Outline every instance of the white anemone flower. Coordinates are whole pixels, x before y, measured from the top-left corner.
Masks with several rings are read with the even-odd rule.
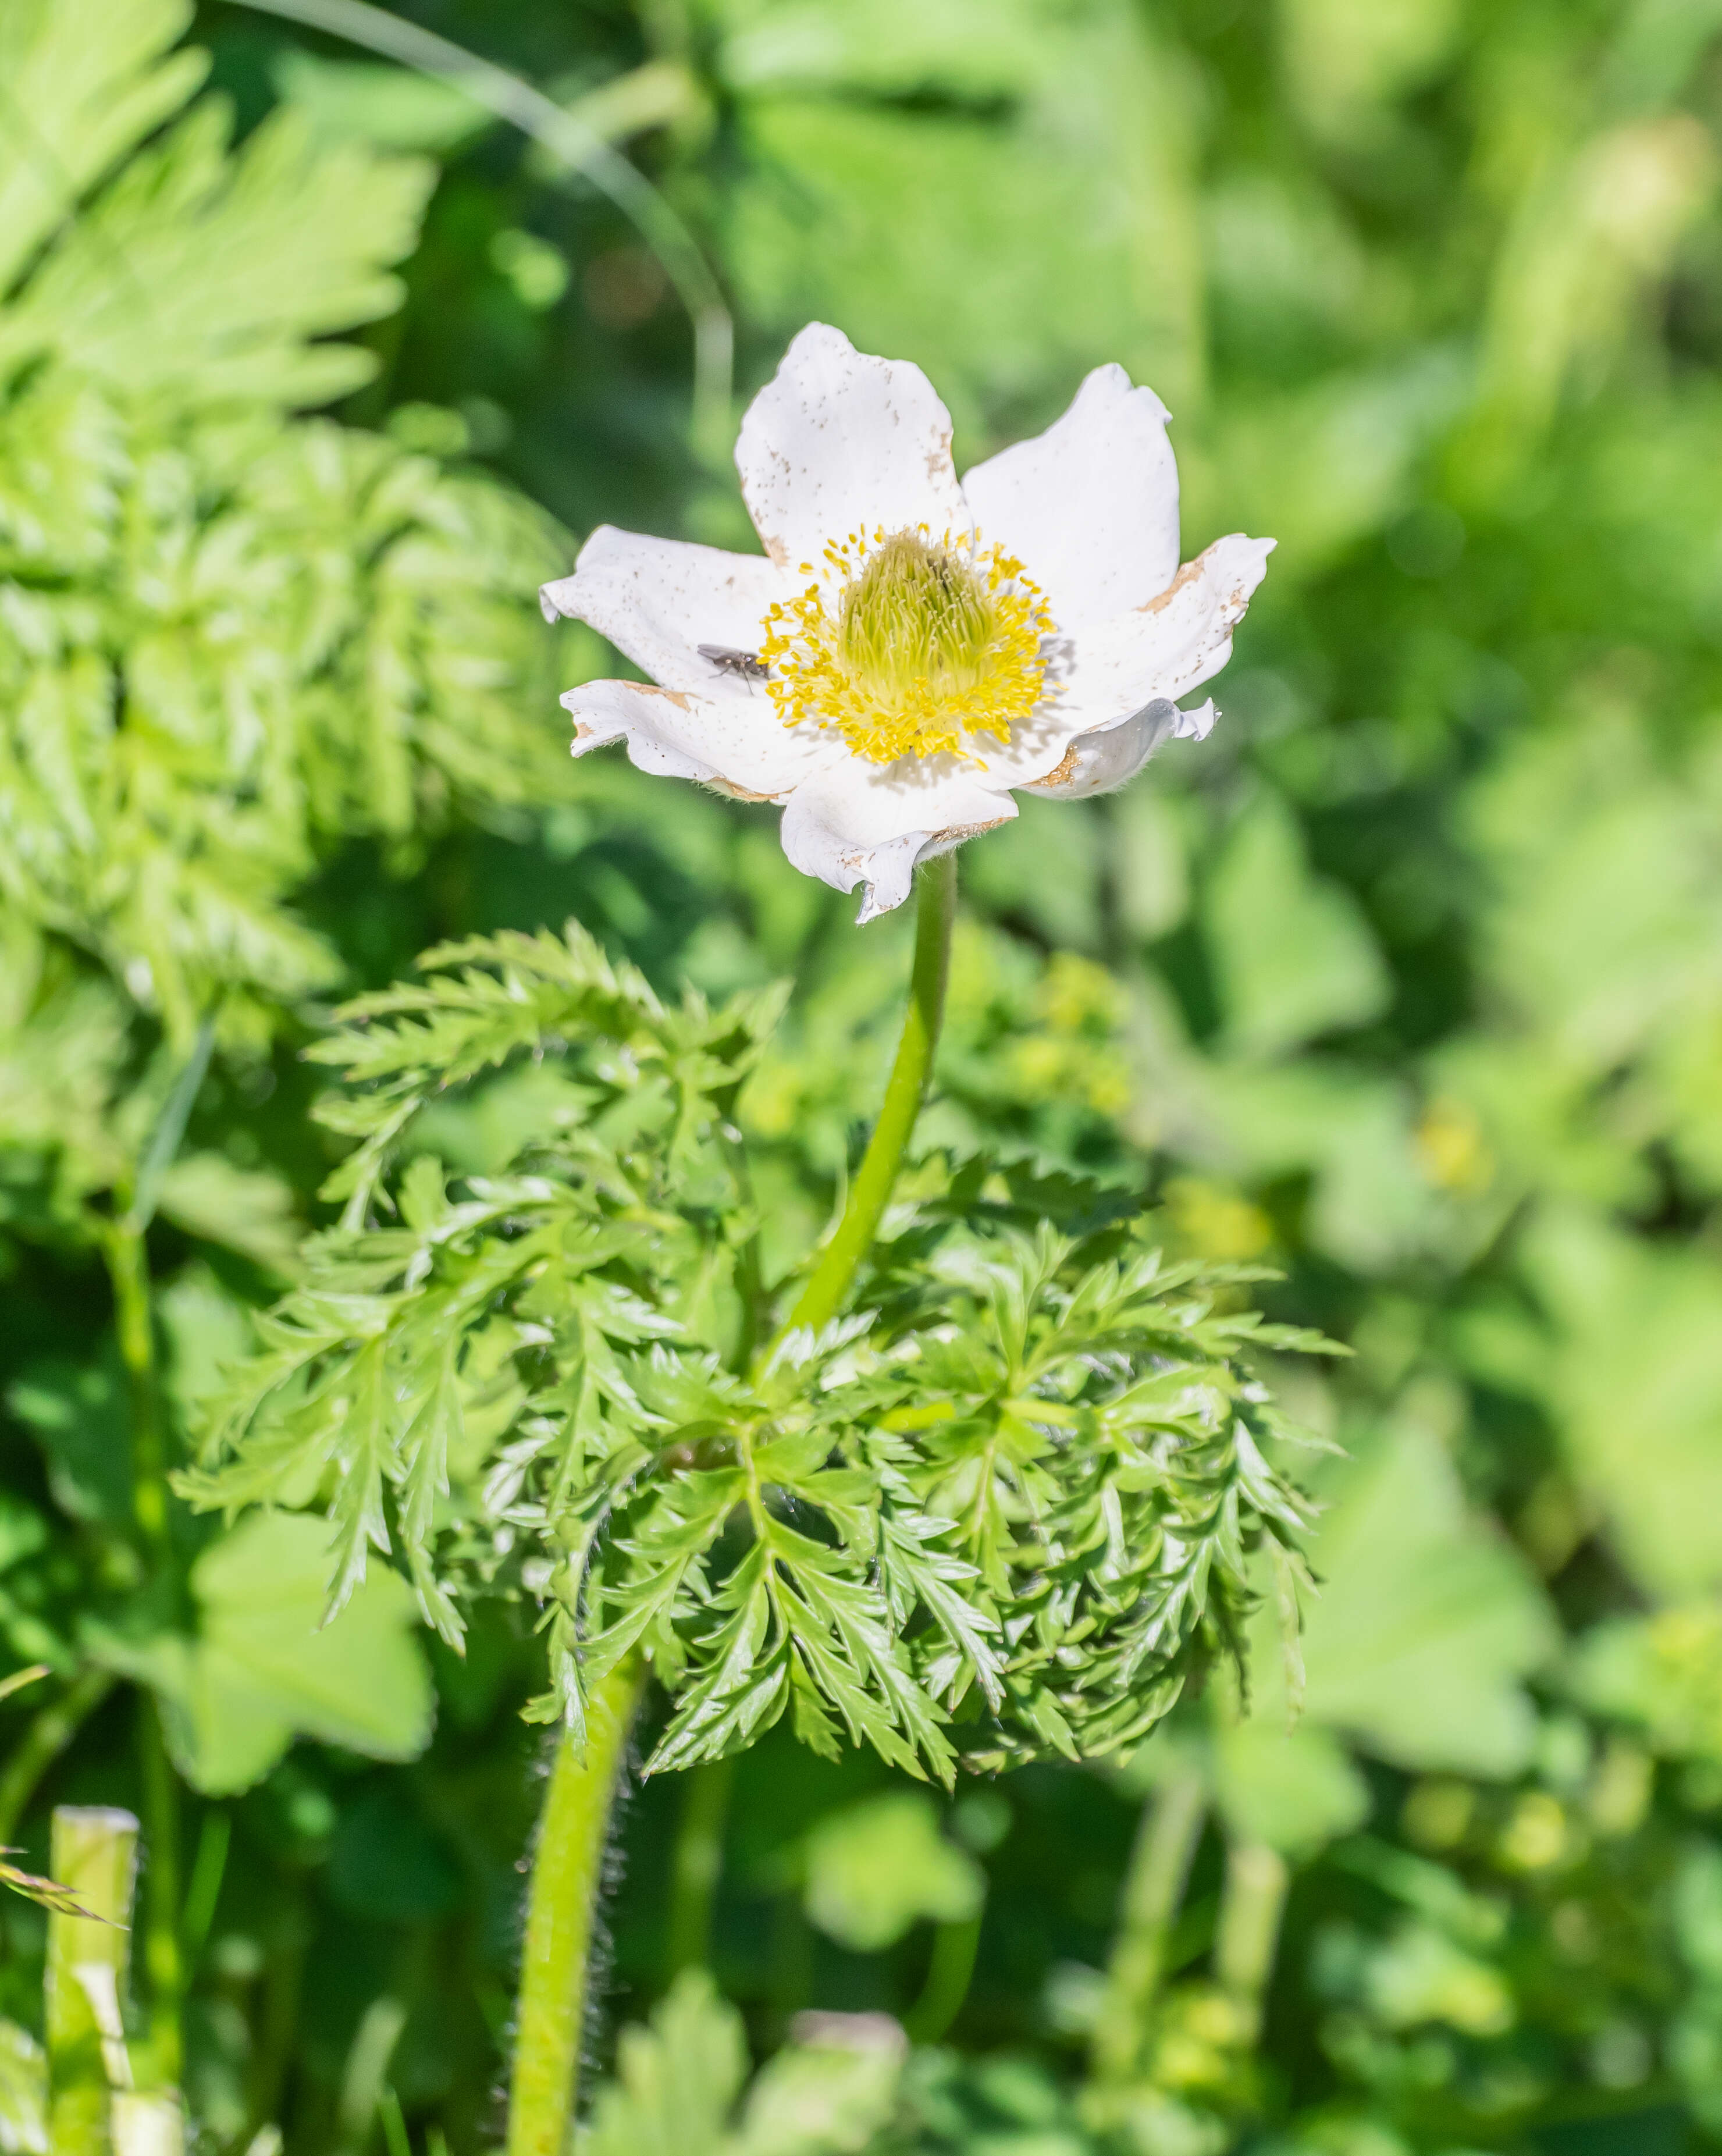
[[[576,756],[621,738],[640,769],[703,782],[732,797],[782,804],[781,843],[794,865],[846,892],[864,882],[863,921],[902,903],[918,863],[1016,816],[1013,790],[1072,800],[1123,785],[1167,739],[1205,737],[1216,716],[1211,701],[1185,710],[1175,701],[1219,671],[1274,542],[1232,534],[1180,567],[1178,476],[1160,400],[1114,364],[1094,370],[1053,426],[956,476],[948,413],[918,367],[858,353],[838,330],[815,323],[802,331],[745,417],[736,452],[743,491],[765,552],[751,557],[601,526],[582,549],[573,575],[542,588],[543,610],[583,619],[652,679],[589,682],[561,699],[574,716]]]

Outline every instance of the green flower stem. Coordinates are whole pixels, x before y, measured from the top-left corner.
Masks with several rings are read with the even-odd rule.
[[[1096,2081],[1114,2086],[1131,2081],[1139,2066],[1150,2010],[1163,1977],[1166,1947],[1204,1824],[1208,1794],[1200,1774],[1186,1771],[1169,1780],[1145,1805],[1125,1878],[1119,1930],[1109,1962],[1091,2050]]]
[[[534,1855],[518,2005],[508,2133],[508,2156],[563,2156],[574,2112],[591,1935],[611,1808],[644,1673],[633,1663],[612,1671],[589,1702],[584,1747],[564,1734],[558,1753]],[[783,1329],[821,1327],[837,1314],[886,1208],[925,1092],[943,1015],[956,893],[955,856],[946,855],[923,872],[908,1011],[879,1116],[838,1226]]]
[[[818,1331],[837,1315],[885,1210],[924,1096],[943,1017],[956,897],[956,856],[953,852],[935,859],[921,871],[916,943],[907,1014],[877,1121],[856,1174],[840,1221],[788,1319],[783,1332],[804,1327]]]
[[[588,1702],[585,1744],[564,1732],[558,1745],[533,1856],[518,2001],[507,2135],[508,2156],[564,2156],[574,2111],[586,1999],[587,1965],[613,1803],[643,1681],[643,1667],[631,1659],[609,1673]]]

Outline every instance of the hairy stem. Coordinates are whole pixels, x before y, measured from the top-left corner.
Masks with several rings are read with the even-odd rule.
[[[38,1712],[10,1753],[3,1772],[0,1774],[0,1845],[13,1841],[18,1824],[44,1774],[87,1719],[113,1690],[116,1680],[107,1671],[88,1668],[78,1676],[62,1696]]]
[[[1149,2012],[1163,1976],[1166,1945],[1201,1833],[1206,1807],[1206,1790],[1200,1774],[1186,1771],[1167,1781],[1144,1807],[1124,1882],[1120,1926],[1107,1970],[1105,1988],[1092,2038],[1092,2064],[1097,2080],[1114,2084],[1131,2079],[1139,2064]]]
[[[956,895],[956,857],[953,852],[933,860],[920,874],[916,944],[908,1006],[902,1035],[877,1120],[854,1180],[841,1219],[787,1321],[784,1332],[804,1327],[817,1331],[836,1316],[887,1204],[925,1093],[943,1017]]]
[[[584,1748],[565,1731],[558,1745],[533,1856],[518,1999],[507,2138],[508,2156],[563,2156],[573,2118],[586,2000],[588,1962],[612,1809],[644,1675],[639,1663],[630,1661],[613,1670],[589,1700]]]

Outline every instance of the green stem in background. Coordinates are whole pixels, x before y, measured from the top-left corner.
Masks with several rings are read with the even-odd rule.
[[[195,1970],[210,1929],[218,1905],[231,1840],[231,1815],[224,1810],[212,1808],[205,1812],[181,1916],[182,1952],[187,1976]]]
[[[108,1226],[103,1242],[115,1298],[116,1331],[130,1391],[134,1519],[151,1572],[159,1579],[172,1565],[168,1505],[167,1427],[157,1363],[151,1286],[143,1225],[133,1211]],[[182,1981],[178,1907],[180,1814],[178,1784],[165,1747],[155,1702],[142,1691],[137,1701],[137,1740],[150,1858],[143,1958],[150,1994],[150,2046],[154,2078],[167,2087],[177,2083],[181,2064],[180,2012]]]
[[[631,1660],[617,1666],[599,1683],[589,1702],[584,1747],[565,1730],[559,1741],[533,1856],[518,1999],[507,2136],[507,2156],[563,2156],[573,2116],[586,2004],[588,1964],[614,1794],[623,1770],[629,1734],[644,1681],[641,1666]]]
[[[356,2156],[367,2147],[379,2111],[385,2107],[389,2065],[410,2015],[405,2000],[388,1992],[372,2001],[361,2020],[348,2052],[337,2106],[335,2146],[341,2156]]]
[[[855,1178],[841,1219],[789,1317],[784,1332],[804,1326],[817,1332],[836,1316],[886,1208],[925,1094],[943,1016],[956,898],[956,855],[951,852],[932,861],[920,873],[916,943],[908,1009],[878,1118]]]
[[[295,1897],[284,1919],[266,1940],[261,1983],[261,1998],[253,2053],[245,2077],[246,2125],[239,2141],[249,2144],[266,2127],[273,2126],[281,2117],[295,2047],[311,1927],[302,1897]]]
[[[12,1844],[19,1822],[43,1775],[88,1718],[113,1690],[116,1679],[105,1671],[90,1669],[81,1673],[60,1697],[39,1711],[12,1750],[0,1777],[0,1844]]]
[[[206,1015],[167,1093],[137,1163],[124,1209],[101,1226],[100,1239],[114,1295],[116,1335],[129,1387],[134,1521],[152,1584],[170,1581],[174,1570],[169,1507],[167,1419],[158,1367],[146,1236],[163,1182],[178,1152],[213,1053],[216,1019]],[[143,1953],[150,1992],[149,2044],[153,2081],[168,2087],[178,2083],[182,2067],[181,2014],[183,1975],[179,1926],[180,1801],[177,1779],[167,1754],[156,1703],[146,1691],[139,1692],[137,1741],[151,1861]]]
[[[139,1823],[131,1814],[116,1810],[62,1807],[53,1815],[50,1875],[72,1891],[87,1917],[54,1912],[49,1916],[44,1991],[50,2148],[55,2156],[110,2156],[113,2147],[111,2092],[130,2086],[122,2018]]]
[[[1265,1843],[1230,1843],[1214,1949],[1214,1975],[1231,2003],[1237,2019],[1236,2041],[1241,2046],[1252,2046],[1260,2032],[1263,1999],[1274,1962],[1289,1876],[1285,1859]]]
[[[1166,1947],[1202,1830],[1207,1803],[1206,1783],[1199,1773],[1185,1770],[1167,1781],[1144,1806],[1124,1881],[1119,1928],[1110,1959],[1092,2043],[1092,2062],[1097,2081],[1114,2085],[1132,2080],[1139,2066],[1149,2013],[1162,1979]]]
[[[151,1287],[144,1233],[129,1215],[107,1225],[102,1243],[114,1296],[116,1332],[130,1397],[134,1519],[149,1563],[158,1567],[169,1555],[166,1431],[157,1376]]]
[[[398,2097],[393,2086],[384,2085],[378,2106],[383,2128],[385,2144],[390,2156],[412,2156],[410,2139]]]
[[[732,425],[733,322],[716,276],[694,236],[667,199],[576,110],[570,110],[520,78],[442,37],[367,0],[238,0],[238,3],[367,49],[422,74],[453,83],[479,105],[525,133],[549,156],[564,176],[578,175],[609,198],[651,251],[689,316],[694,338],[692,446],[707,461],[721,460],[729,446]]]
[[[174,2087],[181,2080],[182,2063],[181,2017],[185,1976],[181,1938],[180,1857],[181,1815],[179,1784],[167,1750],[157,1702],[147,1691],[141,1691],[137,1698],[138,1744],[147,1830],[143,1958],[149,1988],[148,2036],[152,2080],[159,2086]]]
[[[668,1943],[669,1974],[673,1976],[686,1969],[709,1965],[712,1912],[722,1862],[734,1768],[732,1757],[696,1765],[685,1773],[681,1815],[672,1856]]]
[[[921,1993],[903,2019],[903,2028],[912,2041],[919,2044],[935,2044],[946,2034],[966,1999],[974,1969],[983,1920],[979,1912],[973,1917],[938,1924],[932,1953]]]

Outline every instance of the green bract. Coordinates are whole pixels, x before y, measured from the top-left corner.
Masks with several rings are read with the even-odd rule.
[[[1248,1351],[1322,1344],[1227,1305],[1238,1269],[1164,1262],[1148,1223],[1128,1218],[1067,1235],[1025,1224],[1005,1173],[966,1163],[883,1244],[850,1317],[755,1353],[763,1303],[752,1270],[754,1220],[732,1111],[780,1004],[774,992],[713,1011],[695,996],[670,1008],[573,927],[564,938],[506,935],[429,953],[424,982],[350,1004],[346,1029],[314,1052],[349,1078],[322,1116],[362,1142],[328,1187],[348,1199],[345,1225],[313,1240],[304,1282],[263,1322],[265,1351],[221,1399],[190,1495],[204,1506],[321,1500],[342,1526],[335,1603],[362,1576],[368,1550],[399,1551],[429,1619],[452,1641],[472,1594],[524,1590],[545,1603],[554,1685],[538,1712],[578,1717],[592,1686],[637,1648],[671,1693],[675,1710],[649,1763],[661,1769],[724,1755],[785,1713],[817,1751],[865,1740],[894,1765],[938,1776],[1042,1753],[1103,1757],[1140,1739],[1204,1656],[1236,1644],[1259,1550],[1292,1581],[1305,1510],[1259,1449],[1288,1429],[1245,1365]],[[449,1086],[502,1065],[493,1087],[522,1124],[507,1171],[453,1183],[417,1125]]]

